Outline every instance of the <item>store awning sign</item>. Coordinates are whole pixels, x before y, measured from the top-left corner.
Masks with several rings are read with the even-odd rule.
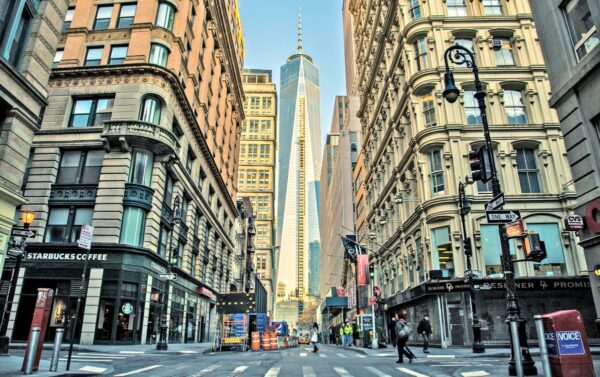
[[[199,287],[197,290],[197,291],[199,294],[209,298],[213,298],[213,296],[214,296],[212,291],[205,287]]]
[[[458,281],[449,281],[430,283],[426,283],[425,288],[427,294],[440,293],[445,293],[460,292],[469,291],[470,287],[469,283],[462,280]]]

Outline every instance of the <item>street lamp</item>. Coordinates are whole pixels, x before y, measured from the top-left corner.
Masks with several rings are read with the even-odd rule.
[[[471,68],[474,75],[475,85],[475,92],[474,96],[477,100],[483,128],[486,150],[490,164],[492,193],[495,198],[502,194],[496,170],[495,162],[492,156],[492,146],[484,99],[486,95],[483,89],[474,55],[469,49],[459,45],[453,45],[446,50],[444,54],[445,71],[444,80],[445,88],[442,95],[449,103],[453,103],[458,99],[459,91],[456,86],[453,74],[450,70],[449,62]],[[520,310],[516,293],[516,284],[506,229],[504,225],[499,224],[499,232],[502,254],[502,261],[505,280],[508,313],[506,321],[510,323],[515,321],[518,325],[518,335],[522,358],[522,369],[525,375],[537,375],[537,369],[531,357],[527,343],[525,320],[520,317]],[[515,360],[515,350],[511,343],[511,358],[509,362],[509,375],[516,375],[517,371]]]
[[[467,272],[465,276],[469,283],[469,289],[472,313],[472,320],[473,342],[472,348],[474,353],[485,353],[485,348],[481,338],[481,326],[477,315],[476,300],[475,302],[474,276],[471,263],[472,247],[471,238],[467,236],[466,221],[466,215],[470,212],[471,208],[469,202],[466,197],[465,190],[465,185],[461,182],[459,182],[458,191],[459,189],[459,205],[462,228],[463,249],[466,257],[467,267]]]
[[[156,345],[157,350],[168,350],[167,332],[168,326],[167,311],[168,299],[170,284],[170,278],[167,278],[165,282],[165,288],[162,296],[161,313],[161,324],[159,341]],[[172,271],[171,267],[172,259],[172,250],[175,225],[179,224],[182,219],[182,215],[180,212],[180,198],[178,194],[174,201],[173,211],[174,215],[171,224],[171,231],[169,243],[169,247],[167,253],[167,275],[170,275]]]

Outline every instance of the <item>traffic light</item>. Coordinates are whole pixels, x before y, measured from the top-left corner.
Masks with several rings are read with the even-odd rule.
[[[486,147],[482,145],[478,150],[469,152],[468,156],[470,163],[471,174],[474,181],[481,181],[484,183],[488,182],[491,178],[491,173],[490,156]]]
[[[463,249],[466,256],[472,256],[472,248],[471,241],[470,237],[466,237],[463,241]]]
[[[540,262],[547,257],[547,254],[544,241],[541,241],[538,233],[533,232],[529,232],[523,240],[523,246],[525,254],[526,259],[531,261]]]
[[[369,264],[369,276],[372,282],[374,280],[375,274],[375,265],[373,264]]]

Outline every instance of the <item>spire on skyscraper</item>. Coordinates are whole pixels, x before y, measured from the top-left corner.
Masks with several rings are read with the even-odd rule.
[[[303,53],[302,42],[302,23],[301,8],[299,8],[298,17],[298,42],[297,51],[300,55],[301,54]]]

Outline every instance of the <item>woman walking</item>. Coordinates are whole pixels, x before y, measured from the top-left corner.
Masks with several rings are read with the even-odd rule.
[[[412,363],[415,356],[406,345],[408,339],[412,332],[411,328],[406,322],[404,317],[396,314],[395,318],[396,322],[395,324],[395,328],[397,339],[398,358],[397,363],[403,363],[403,354],[409,358],[409,363]]]
[[[311,336],[311,343],[313,346],[313,353],[316,353],[318,350],[318,345],[317,347],[319,336],[318,332],[319,332],[318,326],[316,322],[313,324]]]

